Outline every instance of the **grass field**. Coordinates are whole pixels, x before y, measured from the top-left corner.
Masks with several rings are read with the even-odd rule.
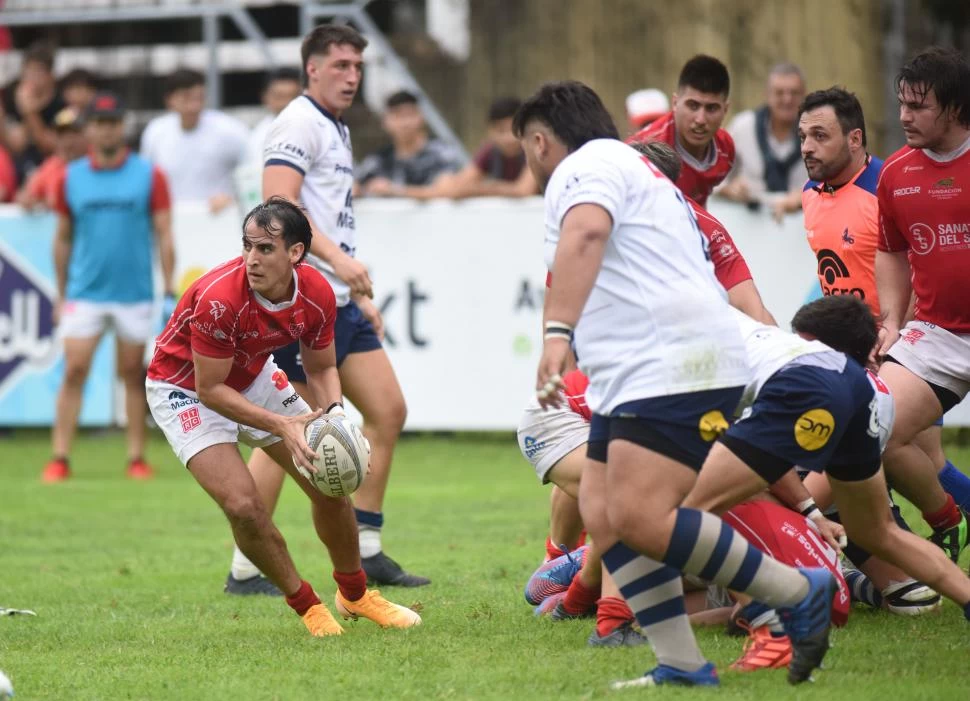
[[[279,600],[229,598],[222,593],[232,541],[222,516],[156,435],[147,453],[160,472],[152,483],[130,483],[123,478],[124,442],[119,434],[88,435],[78,442],[73,461],[76,478],[62,485],[42,486],[37,477],[48,455],[47,433],[20,432],[0,441],[0,606],[35,609],[38,617],[0,617],[0,667],[13,679],[18,700],[145,699],[519,699],[628,698],[662,694],[664,699],[911,699],[970,699],[969,630],[958,609],[948,602],[940,614],[910,621],[856,608],[847,628],[834,634],[834,647],[814,684],[788,688],[782,671],[741,675],[725,669],[740,651],[740,642],[713,631],[700,631],[700,644],[721,669],[722,689],[609,692],[608,682],[639,675],[654,664],[649,650],[591,650],[584,644],[592,623],[536,621],[521,595],[522,585],[542,557],[548,499],[511,439],[407,438],[400,447],[386,510],[385,548],[393,557],[434,580],[430,588],[385,590],[395,602],[421,605],[424,625],[414,630],[385,632],[366,621],[351,624],[342,639],[310,639],[299,619]],[[276,517],[300,569],[328,602],[335,591],[326,555],[314,536],[304,498],[288,485]],[[959,466],[970,466],[970,449],[950,449],[948,453]]]

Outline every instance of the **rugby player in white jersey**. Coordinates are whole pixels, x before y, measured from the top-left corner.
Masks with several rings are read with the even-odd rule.
[[[308,261],[327,278],[334,290],[338,307],[335,336],[338,369],[343,391],[364,416],[363,431],[372,446],[370,474],[354,497],[363,569],[372,583],[411,586],[427,585],[431,580],[407,573],[382,551],[383,502],[395,444],[405,421],[406,407],[402,392],[381,341],[383,335],[381,315],[372,301],[372,284],[365,267],[355,259],[356,237],[352,198],[353,160],[349,129],[340,117],[351,105],[361,82],[365,39],[351,26],[326,24],[316,27],[302,40],[301,55],[306,87],[274,120],[264,145],[263,197],[281,196],[303,205],[314,231]],[[270,512],[275,508],[285,475],[267,455],[256,449],[248,465]],[[229,593],[277,593],[237,548],[225,589]],[[298,346],[294,344],[275,353],[275,360],[297,390],[313,407],[321,404],[306,384]]]
[[[559,406],[561,382],[573,341],[580,366],[590,379],[587,401],[593,412],[588,453],[580,488],[580,509],[590,536],[605,550],[603,560],[656,651],[658,666],[632,683],[639,685],[681,684],[714,686],[720,683],[714,666],[698,655],[684,607],[681,572],[696,575],[780,609],[796,654],[811,670],[825,653],[836,581],[827,569],[796,569],[767,558],[715,515],[679,506],[695,482],[710,445],[727,423],[749,378],[743,342],[713,270],[705,242],[681,193],[649,161],[619,140],[617,131],[599,97],[583,83],[548,83],[523,104],[513,122],[534,176],[546,194],[546,263],[553,280],[546,300],[544,346],[537,377],[537,396],[542,406]]]

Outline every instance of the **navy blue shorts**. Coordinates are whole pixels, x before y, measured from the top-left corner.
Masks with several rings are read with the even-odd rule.
[[[865,480],[875,474],[881,465],[877,418],[873,416],[874,391],[861,366],[849,359],[842,372],[810,365],[791,364],[781,369],[764,384],[755,401],[721,438],[722,442],[764,479],[771,484],[796,465],[818,472],[825,471],[834,478],[845,481]]]
[[[601,462],[607,462],[607,444],[613,440],[626,440],[663,455],[699,471],[705,460],[712,444],[728,427],[728,418],[732,416],[742,395],[743,387],[728,388],[656,397],[621,404],[608,416],[593,414],[591,421],[587,454],[589,458]]]
[[[382,345],[372,325],[365,318],[357,305],[352,301],[346,305],[338,308],[335,323],[335,348],[338,368],[349,354],[365,352],[380,349]],[[304,371],[298,341],[273,352],[276,365],[285,372],[290,381],[306,383],[306,376]]]

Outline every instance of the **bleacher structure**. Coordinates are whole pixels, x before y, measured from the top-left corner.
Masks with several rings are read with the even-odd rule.
[[[439,137],[463,149],[463,145],[367,11],[371,0],[349,0],[340,4],[311,1],[277,2],[270,0],[5,0],[0,15],[0,24],[28,39],[59,37],[55,70],[59,76],[74,68],[87,68],[101,77],[108,87],[121,93],[132,108],[139,128],[162,109],[162,78],[181,66],[199,70],[207,76],[207,95],[210,107],[223,109],[250,124],[261,116],[258,100],[264,72],[277,66],[298,66],[301,36],[323,20],[353,24],[368,38],[368,81],[411,91],[419,96],[430,129]],[[21,50],[0,53],[0,86],[10,83],[20,72]],[[370,110],[378,111],[383,95],[365,89],[363,94]],[[14,41],[20,49],[30,41]]]

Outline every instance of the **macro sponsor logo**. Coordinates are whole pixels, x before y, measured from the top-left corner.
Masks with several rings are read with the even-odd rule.
[[[45,281],[39,277],[35,277],[29,266],[20,263],[16,257],[0,245],[0,388],[30,365],[50,360],[54,348],[53,295]]]
[[[808,451],[815,451],[824,447],[830,439],[835,427],[835,421],[831,413],[824,409],[819,408],[804,412],[795,423],[794,428],[795,439],[799,446]]]
[[[169,400],[171,410],[176,411],[183,408],[194,405],[199,404],[199,400],[194,397],[190,397],[182,391],[176,391],[169,392],[168,400]]]

